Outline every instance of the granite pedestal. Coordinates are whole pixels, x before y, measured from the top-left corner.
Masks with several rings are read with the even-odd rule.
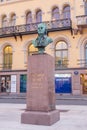
[[[21,122],[27,124],[47,125],[51,125],[56,122],[60,119],[60,115],[59,111],[55,109],[55,95],[54,78],[54,58],[51,56],[47,54],[38,54],[36,55],[29,56],[28,63],[28,72],[27,92],[27,106],[26,110],[21,116]]]

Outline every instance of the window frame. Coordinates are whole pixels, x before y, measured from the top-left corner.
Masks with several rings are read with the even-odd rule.
[[[12,69],[12,54],[13,56],[12,52],[12,48],[9,44],[8,46],[5,46],[3,50],[3,69]],[[6,51],[7,48],[7,53]],[[11,53],[10,51],[11,48]]]
[[[71,17],[70,9],[70,5],[66,5],[65,7],[64,5],[63,12],[63,19],[66,19]]]
[[[41,23],[42,21],[42,10],[38,10],[36,13],[36,23]]]
[[[66,42],[62,40],[61,40],[57,42],[55,46],[55,67],[58,68],[67,68],[68,66],[68,46]],[[66,48],[58,48],[60,49],[56,48],[57,44],[61,44],[61,46],[63,42],[66,46]],[[58,52],[60,56],[58,61],[56,60],[58,56],[57,55]],[[64,53],[66,53],[66,60],[64,57]]]

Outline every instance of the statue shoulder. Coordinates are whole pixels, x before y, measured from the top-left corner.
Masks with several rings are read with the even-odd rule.
[[[47,38],[47,42],[49,43],[53,42],[52,38],[48,37]]]

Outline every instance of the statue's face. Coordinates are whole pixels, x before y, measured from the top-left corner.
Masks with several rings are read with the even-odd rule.
[[[38,27],[38,34],[44,34],[46,29],[45,25],[41,24],[39,24]]]

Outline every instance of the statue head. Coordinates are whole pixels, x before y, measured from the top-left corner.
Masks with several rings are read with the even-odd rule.
[[[42,35],[45,34],[43,35],[47,34],[47,28],[45,24],[46,23],[41,23],[39,24],[38,25],[38,34],[40,35]]]
[[[38,31],[38,37],[34,40],[32,40],[33,45],[37,48],[38,48],[38,53],[44,53],[45,49],[45,48],[49,43],[53,42],[53,40],[47,36],[47,28],[45,23],[42,23],[38,24],[38,26],[37,33]]]

